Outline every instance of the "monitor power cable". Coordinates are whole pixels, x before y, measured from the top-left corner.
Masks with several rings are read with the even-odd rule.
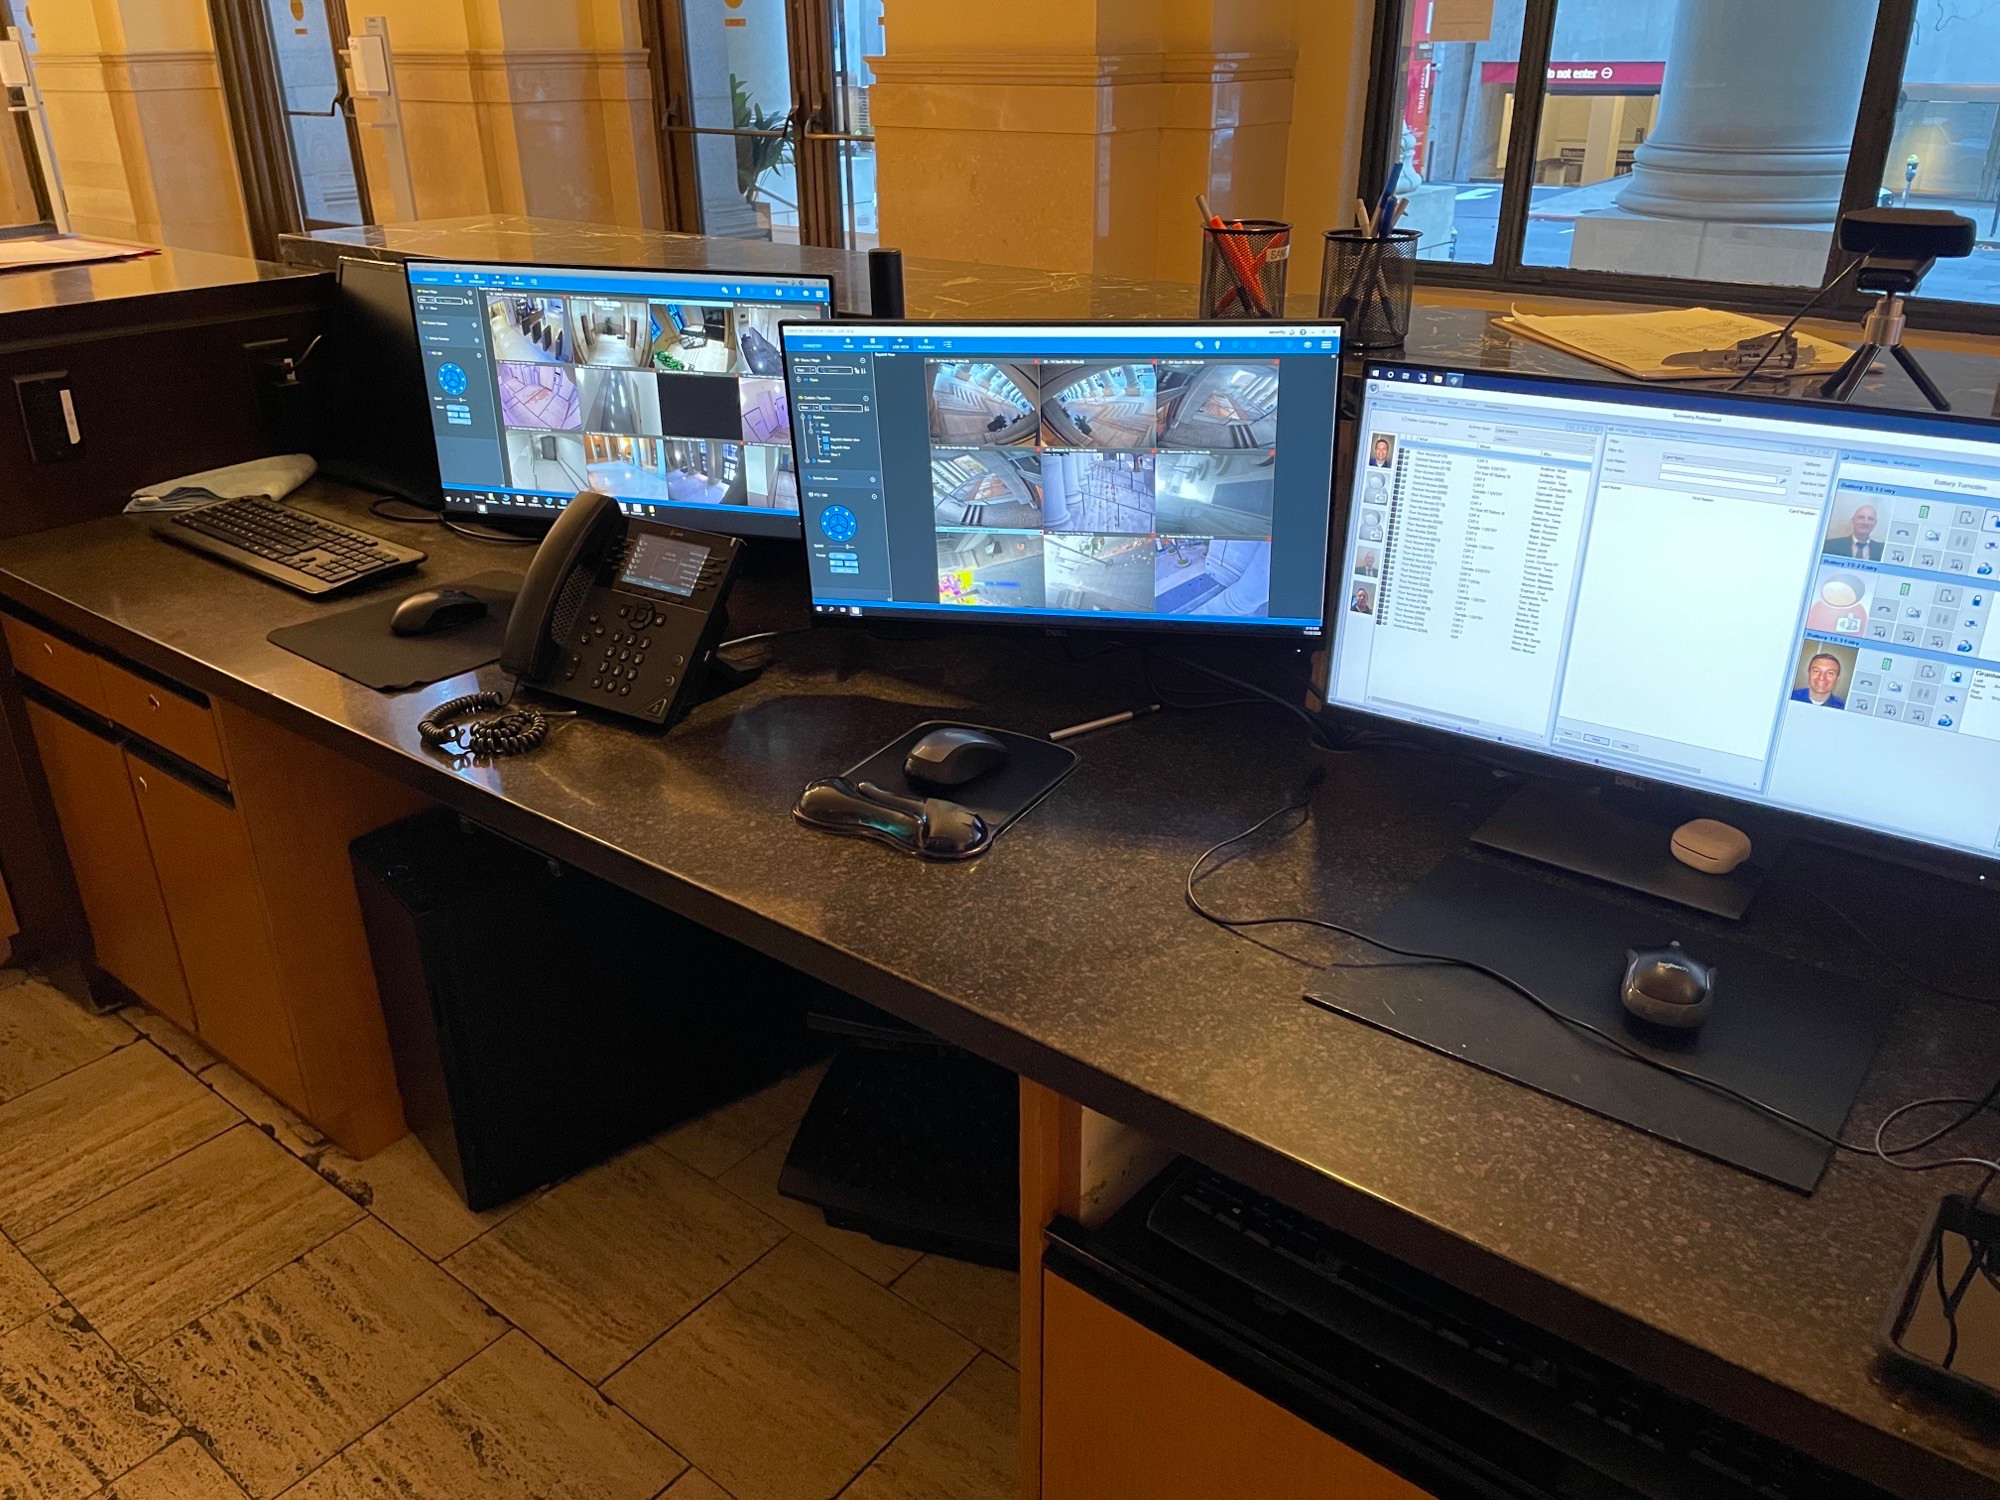
[[[1197,891],[1200,881],[1215,871],[1203,868],[1226,849],[1244,843],[1288,813],[1306,812],[1288,833],[1310,821],[1312,797],[1325,772],[1317,768],[1293,799],[1239,832],[1210,845],[1188,868],[1184,893],[1187,906],[1202,919],[1289,960],[1310,968],[1378,966],[1349,960],[1332,964],[1295,954],[1250,936],[1246,929],[1279,926],[1302,926],[1336,933],[1416,964],[1455,967],[1484,975],[1512,991],[1560,1023],[1584,1033],[1638,1063],[1728,1099],[1804,1133],[1840,1151],[1878,1159],[1901,1171],[1924,1173],[1962,1166],[1984,1169],[1979,1195],[2000,1175],[2000,1161],[1978,1156],[1950,1156],[1918,1162],[1903,1159],[1941,1142],[1988,1112],[2000,1113],[2000,1078],[1979,1097],[1937,1096],[1908,1101],[1883,1116],[1868,1142],[1857,1144],[1808,1124],[1781,1108],[1712,1079],[1643,1053],[1594,1023],[1567,1014],[1520,981],[1479,961],[1392,944],[1347,924],[1314,916],[1227,916],[1205,905]],[[1917,1111],[1956,1106],[1961,1113],[1916,1139],[1894,1147],[1885,1144],[1892,1125]],[[1328,1009],[1323,1003],[1306,996],[1309,1003]]]

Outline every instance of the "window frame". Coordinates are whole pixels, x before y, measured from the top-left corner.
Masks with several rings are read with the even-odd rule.
[[[1522,257],[1549,60],[1559,0],[1527,0],[1494,259],[1489,265],[1427,260],[1415,263],[1419,283],[1471,290],[1531,292],[1606,300],[1711,305],[1753,312],[1790,314],[1814,288],[1747,284],[1526,264]],[[1891,140],[1919,0],[1880,0],[1840,205],[1841,214],[1876,203]],[[1371,49],[1371,71],[1360,160],[1362,184],[1384,182],[1399,135],[1402,35],[1410,9],[1429,0],[1377,0]],[[2000,335],[2000,305],[1918,296],[1905,304],[1911,326]],[[1878,299],[1844,286],[1819,304],[1814,313],[1835,320],[1858,320]],[[1851,258],[1831,243],[1822,282]]]

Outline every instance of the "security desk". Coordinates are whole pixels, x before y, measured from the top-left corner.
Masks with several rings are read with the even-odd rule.
[[[325,608],[153,539],[136,520],[118,517],[0,542],[0,602],[45,630],[211,698],[225,722],[262,724],[406,797],[435,799],[517,840],[596,873],[980,1053],[1023,1075],[1024,1268],[1039,1261],[1041,1227],[1056,1213],[1085,1217],[1159,1146],[1194,1156],[1502,1309],[1904,1497],[2000,1496],[2000,1446],[1943,1407],[1884,1385],[1871,1373],[1874,1331],[1939,1183],[1842,1157],[1807,1199],[1302,1003],[1310,969],[1204,923],[1183,906],[1182,882],[1195,855],[1290,798],[1314,762],[1294,721],[1264,708],[1161,714],[1078,742],[1084,763],[1059,792],[970,866],[929,866],[796,826],[788,808],[805,780],[843,767],[920,718],[954,714],[1039,733],[1144,700],[1108,659],[1078,665],[1044,642],[887,640],[823,632],[778,640],[771,669],[662,736],[587,718],[560,728],[538,754],[460,765],[418,748],[416,725],[428,708],[473,686],[467,677],[395,697],[373,693],[267,643],[266,633]],[[1491,775],[1438,757],[1333,756],[1309,826],[1231,865],[1204,889],[1212,903],[1235,912],[1322,912],[1364,920],[1403,892],[1479,821],[1499,791]],[[1836,952],[1897,987],[1904,1004],[1853,1119],[1921,1094],[1980,1092],[2000,1062],[2000,1016],[1918,991],[1875,964],[1827,914],[1779,880],[1747,924],[1760,940],[1802,955]],[[1074,1494],[1040,1468],[1042,1279],[1023,1275],[1024,1492]],[[735,615],[738,632],[803,623],[803,582],[780,574],[750,579]],[[443,582],[526,560],[436,529],[410,531],[432,555],[420,578]],[[361,496],[321,485],[302,504],[375,531]],[[1320,962],[1344,952],[1301,931],[1265,935]],[[1406,1495],[1399,1481],[1341,1494]],[[1946,955],[1941,977],[1976,983]]]

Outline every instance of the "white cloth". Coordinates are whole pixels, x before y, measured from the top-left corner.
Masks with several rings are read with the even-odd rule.
[[[279,500],[314,476],[317,462],[308,454],[292,454],[259,459],[167,480],[135,490],[126,512],[156,512],[184,510],[219,500],[259,494]]]

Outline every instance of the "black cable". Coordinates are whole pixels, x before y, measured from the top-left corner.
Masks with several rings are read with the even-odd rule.
[[[439,513],[427,511],[417,516],[399,515],[383,510],[383,506],[392,504],[403,505],[420,510],[426,509],[403,497],[392,495],[383,495],[371,502],[370,513],[380,519],[394,523],[422,525],[442,524],[443,518]]]
[[[1642,1065],[1727,1098],[1842,1151],[1874,1157],[1899,1170],[1922,1173],[1958,1166],[1978,1166],[2000,1175],[2000,1163],[1983,1157],[1959,1156],[1918,1163],[1899,1160],[1956,1132],[2000,1102],[2000,1078],[1978,1099],[1944,1096],[1914,1100],[1891,1111],[1877,1126],[1871,1143],[1859,1146],[1797,1118],[1784,1109],[1712,1079],[1643,1053],[1595,1023],[1566,1014],[1519,980],[1477,960],[1401,946],[1376,937],[1347,924],[1311,916],[1224,917],[1205,907],[1195,892],[1204,864],[1222,849],[1252,837],[1284,814],[1309,807],[1313,790],[1324,777],[1323,768],[1315,768],[1298,797],[1237,834],[1213,844],[1190,865],[1185,884],[1185,904],[1200,917],[1240,936],[1243,928],[1286,925],[1311,927],[1340,934],[1397,956],[1424,964],[1452,966],[1479,973],[1510,989],[1556,1021],[1595,1038]],[[1970,1106],[1956,1120],[1911,1143],[1890,1149],[1883,1142],[1892,1123],[1915,1110],[1944,1105]],[[1306,995],[1308,1003],[1340,1013],[1337,1008]]]
[[[1313,744],[1330,750],[1344,748],[1327,736],[1324,723],[1301,705],[1255,684],[1204,664],[1179,657],[1168,656],[1164,658],[1185,669],[1221,682],[1239,691],[1281,706],[1304,722]]]
[[[440,517],[438,523],[445,529],[461,536],[477,541],[505,545],[538,546],[541,539],[532,537],[520,537],[471,529],[447,517]]]
[[[1864,257],[1858,257],[1829,279],[1798,309],[1761,352],[1752,366],[1725,388],[1725,393],[1739,390],[1760,371],[1765,363],[1808,312],[1861,267]]]
[[[1928,978],[1908,966],[1892,954],[1853,917],[1816,889],[1807,885],[1793,886],[1817,901],[1855,933],[1880,957],[1906,979],[1922,988],[1945,997],[1977,1004],[2000,1005],[2000,996],[1979,994],[1955,989]]]
[[[417,726],[423,745],[455,755],[470,754],[498,757],[527,753],[546,741],[554,717],[573,718],[573,713],[550,714],[533,708],[508,708],[512,696],[487,689],[446,701],[426,715]],[[490,718],[461,723],[469,714],[506,709]]]

